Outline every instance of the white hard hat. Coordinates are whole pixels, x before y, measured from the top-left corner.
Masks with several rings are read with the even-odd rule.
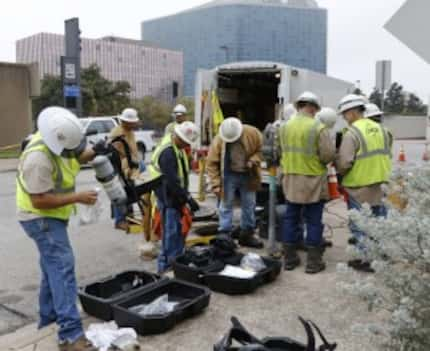
[[[183,115],[187,113],[187,110],[185,106],[181,104],[177,104],[179,105],[176,105],[173,111],[173,114],[176,115]]]
[[[338,115],[334,109],[328,107],[324,107],[317,113],[316,118],[327,127],[332,129],[335,125],[337,121],[338,117]]]
[[[136,123],[139,122],[138,112],[133,108],[128,108],[124,109],[119,117],[120,120],[124,122],[132,123]]]
[[[219,133],[222,140],[227,143],[233,143],[237,141],[241,137],[243,130],[243,125],[241,121],[237,118],[235,117],[229,117],[223,121],[220,127]]]
[[[293,104],[290,104],[286,105],[283,112],[282,119],[284,121],[288,121],[293,115],[297,114],[297,111]]]
[[[361,106],[364,107],[367,103],[366,99],[362,96],[354,94],[350,94],[346,96],[340,101],[338,108],[338,113],[341,114],[351,109],[356,108]]]
[[[373,117],[382,116],[383,114],[383,113],[377,105],[372,103],[368,103],[370,104],[366,104],[365,108],[366,108],[365,114],[365,118],[369,118]]]
[[[40,112],[37,122],[38,129],[45,144],[54,154],[59,155],[65,150],[72,150],[78,147],[84,138],[83,127],[79,120],[73,113],[66,109],[61,107],[48,107]]]
[[[174,132],[181,140],[190,145],[195,143],[197,140],[199,136],[199,132],[197,127],[194,122],[186,121],[184,123],[178,124],[174,127]]]
[[[314,104],[316,106],[320,109],[321,107],[321,105],[319,97],[315,94],[307,91],[307,92],[302,93],[296,100],[294,105],[295,105],[296,110],[297,108],[298,103],[303,102]]]

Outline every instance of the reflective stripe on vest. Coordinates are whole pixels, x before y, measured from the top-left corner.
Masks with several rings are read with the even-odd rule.
[[[188,189],[188,184],[185,184],[185,174],[189,174],[189,168],[187,156],[183,150],[179,150],[172,142],[172,137],[169,135],[164,137],[160,145],[156,149],[153,154],[151,158],[151,163],[149,168],[151,179],[155,179],[162,175],[162,172],[159,166],[159,158],[164,150],[165,150],[171,146],[175,154],[177,160],[178,174],[181,182],[181,186]],[[184,170],[182,165],[186,168]],[[183,161],[182,163],[181,158]]]
[[[359,143],[359,148],[353,166],[348,173],[344,176],[342,184],[346,187],[352,188],[369,186],[375,184],[387,182],[390,176],[392,167],[390,138],[387,131],[380,125],[368,119],[360,119],[353,124],[347,131],[352,133]]]
[[[327,167],[320,162],[318,155],[318,138],[322,130],[325,128],[323,124],[310,117],[302,115],[297,115],[285,124],[281,126],[280,133],[280,141],[282,153],[282,158],[281,163],[284,174],[293,174],[315,176],[324,175],[327,171]]]
[[[20,163],[22,164],[25,158],[32,152],[42,152],[47,156],[54,168],[52,176],[54,187],[51,192],[55,194],[65,194],[75,192],[75,179],[80,169],[80,165],[77,159],[63,159],[59,156],[54,155],[43,142],[40,133],[36,133],[22,154]],[[26,189],[25,182],[19,168],[17,178],[17,204],[18,208],[24,211],[34,213],[46,217],[68,220],[70,216],[75,210],[75,206],[71,205],[63,206],[56,209],[43,210],[34,208],[32,203],[31,198]]]

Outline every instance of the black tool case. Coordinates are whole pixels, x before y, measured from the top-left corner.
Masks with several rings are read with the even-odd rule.
[[[174,272],[176,278],[192,282],[206,285],[213,291],[231,295],[247,294],[252,292],[262,285],[272,282],[277,278],[281,271],[281,262],[270,258],[263,257],[263,260],[267,267],[250,279],[243,279],[219,275],[226,265],[239,266],[244,255],[241,253],[237,253],[231,256],[217,258],[212,261],[208,261],[201,265],[195,265],[191,266],[185,255],[180,256],[175,259],[172,264]]]
[[[161,279],[158,275],[144,271],[126,271],[119,274],[104,278],[84,287],[79,290],[79,298],[84,311],[89,315],[105,321],[109,321],[113,319],[112,305],[131,295],[135,294],[151,285],[155,284]]]
[[[123,300],[113,306],[114,318],[119,327],[130,327],[135,329],[138,334],[143,335],[159,334],[167,331],[183,320],[199,314],[209,305],[210,297],[210,290],[204,287],[175,279],[167,279],[161,281],[154,285],[150,286],[146,289]],[[166,314],[150,316],[142,316],[135,312],[128,310],[132,307],[150,303],[159,297],[166,294],[169,296],[169,301],[174,302],[179,302],[179,305],[175,307],[174,311]]]

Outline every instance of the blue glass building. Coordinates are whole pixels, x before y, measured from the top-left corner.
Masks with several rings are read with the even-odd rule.
[[[326,73],[327,61],[327,13],[326,9],[319,8],[314,0],[291,0],[287,2],[279,0],[216,0],[205,5],[166,17],[146,21],[142,23],[142,39],[154,42],[164,47],[184,51],[184,94],[190,96],[194,95],[194,85],[195,75],[198,68],[211,68],[228,62],[261,60],[279,62],[324,73]]]

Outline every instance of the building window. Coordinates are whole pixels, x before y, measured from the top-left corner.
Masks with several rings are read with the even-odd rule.
[[[100,48],[101,50],[100,44],[96,44],[96,50],[99,51],[100,51]]]

